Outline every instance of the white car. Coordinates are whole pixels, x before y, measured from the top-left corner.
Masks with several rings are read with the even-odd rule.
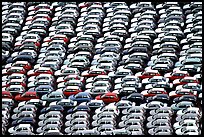
[[[136,105],[135,102],[127,101],[129,100],[121,100],[114,105],[116,105],[118,109],[125,109],[130,108]]]
[[[109,81],[110,79],[111,78],[107,75],[97,75],[99,76],[87,78],[86,81],[87,85],[89,83],[95,82],[93,81]]]
[[[148,103],[144,103],[139,106],[146,108],[144,109],[151,109],[149,110],[156,109],[163,107],[167,107],[167,104],[165,103],[163,103],[159,101],[152,101]]]
[[[72,68],[68,67],[60,70],[55,71],[54,75],[57,76],[72,75],[70,74],[75,75],[79,75],[80,73],[78,69],[76,68]]]
[[[180,128],[175,131],[176,135],[182,135],[186,133],[195,133],[199,135],[201,135],[201,130],[196,126],[188,126]]]
[[[103,87],[105,86],[101,86],[97,87],[93,87],[84,91],[85,92],[87,92],[91,94],[92,95],[101,95],[109,92],[109,87],[105,87],[107,86]]]
[[[36,132],[38,133],[42,133],[46,131],[51,129],[52,130],[60,130],[61,129],[60,125],[59,125],[55,123],[56,124],[47,124],[41,127],[37,128]],[[56,120],[56,122],[57,122],[57,121]]]
[[[140,106],[132,106],[132,107],[122,110],[122,114],[127,114],[136,113],[140,113],[145,114],[146,111],[145,111],[144,107]]]
[[[115,118],[109,117],[110,118],[104,117],[96,120],[95,120],[91,123],[92,127],[97,127],[104,124],[108,124],[116,126],[117,122],[116,124]]]
[[[45,79],[46,80],[50,80],[50,81],[54,79],[53,75],[51,74],[40,74],[37,76],[32,76],[28,78],[28,82],[32,82],[36,80]]]
[[[41,80],[37,80],[29,82],[27,85],[28,88],[36,87],[36,86],[38,82],[38,86],[40,82],[42,86],[43,85],[45,85],[45,84],[46,83],[48,83],[46,85],[49,85],[50,85],[52,81],[48,79],[39,79]],[[44,83],[44,84],[43,84],[42,83]]]
[[[20,113],[22,111],[31,111],[36,112],[37,111],[37,107],[34,105],[30,104],[26,104],[26,105],[15,107],[17,108],[14,108],[13,112],[16,113]]]
[[[118,116],[113,112],[111,112],[106,111],[93,115],[93,118],[92,116],[93,120],[97,120],[105,117],[106,118],[114,118],[114,119]]]
[[[63,114],[61,112],[57,111],[50,111],[47,113],[39,115],[39,119],[42,120],[47,119],[48,117],[51,118],[49,117],[62,118],[63,116]]]
[[[201,118],[202,114],[202,113],[198,107],[191,107],[181,110],[177,111],[176,115],[179,116],[181,116],[188,113],[194,113],[200,116]]]
[[[143,113],[131,113],[126,115],[125,115],[121,117],[121,121],[125,121],[129,119],[140,119],[140,121],[144,121],[146,118]]]
[[[115,106],[115,103],[111,103],[103,107],[99,108],[95,110],[95,114],[96,114],[107,111],[109,112],[113,112],[117,115],[119,115],[120,112],[119,111],[117,108],[117,106]]]
[[[8,131],[11,135],[12,134],[16,132],[26,132],[24,131],[29,132],[33,132],[33,127],[29,124],[19,124],[19,125],[9,128]]]
[[[86,124],[88,127],[90,125],[89,121],[87,117],[83,118],[76,118],[66,121],[65,124],[66,127],[70,127],[76,124]]]
[[[72,114],[69,114],[66,116],[66,120],[69,121],[73,119],[80,118],[84,118],[89,119],[90,117],[89,113],[85,111],[78,111]]]
[[[38,126],[41,127],[45,125],[50,124],[54,121],[56,121],[58,124],[58,122],[62,124],[62,120],[59,118],[47,118],[49,119],[42,120],[38,122]]]
[[[85,88],[88,89],[90,89],[94,87],[106,87],[110,89],[112,86],[109,81],[97,81],[93,83],[90,83],[86,84]]]
[[[187,126],[190,127],[188,126],[193,126],[197,127],[195,126],[199,127],[199,123],[195,120],[188,119],[184,120],[183,120],[179,122],[177,122],[173,124],[173,128],[176,130],[180,128],[182,128]]]

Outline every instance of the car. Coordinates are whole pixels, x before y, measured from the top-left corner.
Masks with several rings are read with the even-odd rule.
[[[181,116],[186,114],[189,113],[194,113],[198,115],[200,118],[202,115],[202,114],[199,108],[197,107],[193,107],[189,108],[177,111],[176,115],[177,113],[177,116]]]
[[[51,74],[40,74],[37,76],[31,76],[28,78],[28,82],[31,82],[37,80],[43,79],[53,81],[54,79],[53,75]]]
[[[65,82],[69,80],[81,80],[84,84],[85,80],[84,77],[82,77],[78,75],[67,75],[69,76],[62,77],[58,77],[56,82],[58,83],[63,82]]]
[[[188,101],[182,101],[176,104],[172,104],[171,107],[174,112],[178,112],[177,111],[185,109],[189,107],[194,107],[194,104],[192,102]]]
[[[137,106],[137,103],[139,106],[142,102],[143,104],[144,98],[144,96],[140,93],[131,93],[130,95],[122,97],[121,100],[128,100],[132,102],[135,102]]]
[[[115,104],[119,110],[121,110],[132,107],[133,106],[135,106],[135,103],[127,100],[121,100]]]
[[[141,81],[142,82],[142,86],[143,84],[144,86],[151,83],[152,84],[159,82],[167,82],[168,84],[169,80],[169,79],[162,76],[154,76],[151,78],[146,78]]]
[[[143,72],[139,72],[134,75],[138,77],[141,79],[148,78],[152,78],[154,76],[160,76],[161,75],[158,70],[147,70]]]
[[[193,91],[197,91],[197,94],[201,93],[202,89],[202,86],[200,84],[196,83],[186,83],[188,84],[180,85],[176,86],[176,90],[183,89],[192,89]]]
[[[11,86],[4,88],[6,87],[2,88],[2,91],[7,91],[11,93],[13,97],[14,96],[18,94],[23,94],[25,91],[25,87],[24,87],[21,85],[9,85]]]
[[[48,105],[50,106],[55,105],[59,105],[63,107],[64,108],[71,108],[77,106],[77,101],[74,101],[70,99],[60,99],[62,100],[52,102]]]
[[[121,78],[126,76],[127,75],[133,75],[132,71],[129,69],[118,69],[114,72],[111,72],[107,75],[113,78],[120,78],[121,76]]]
[[[57,85],[57,88],[64,88],[68,86],[77,86],[81,88],[82,90],[84,88],[84,84],[80,81],[82,80],[70,80],[66,82],[62,82]]]
[[[97,127],[104,124],[108,124],[116,126],[116,122],[114,118],[107,118],[106,117],[99,119],[95,120],[91,123],[92,127]]]
[[[157,94],[157,95],[150,97],[146,98],[146,102],[150,102],[154,100],[155,101],[159,101],[165,103],[167,103],[168,104],[170,100],[169,96],[167,95],[169,94]]]
[[[26,72],[26,70],[22,67],[11,67],[7,69],[3,69],[2,71],[2,75],[11,75],[13,73],[18,73],[25,74]]]
[[[120,111],[119,113],[119,109],[115,106],[115,103],[111,103],[107,105],[106,105],[103,107],[99,108],[95,110],[95,114],[98,114],[102,112],[112,112],[116,115],[119,115]]]
[[[67,98],[70,99],[74,101],[77,101],[77,103],[86,102],[90,102],[88,101],[92,100],[92,98],[90,94],[86,92],[80,92],[75,95],[72,95]]]
[[[45,125],[41,127],[37,128],[36,132],[39,134],[40,133],[42,133],[51,129],[52,130],[60,130],[61,129],[60,124],[60,123],[57,121],[54,122],[55,124],[49,124]],[[57,124],[55,123],[59,123],[59,124]]]
[[[163,107],[167,107],[167,104],[165,103],[163,103],[159,101],[152,101],[148,103],[144,103],[139,106],[146,108],[145,109],[147,110],[145,111],[150,111],[154,109],[157,109]]]
[[[194,113],[189,113],[187,114],[181,115],[176,117],[175,121],[176,119],[176,123],[177,122],[187,119],[197,120],[195,121],[199,122],[201,119],[201,117],[198,117],[200,116]]]
[[[140,119],[136,119],[132,118],[133,119],[128,119],[124,121],[122,121],[117,125],[121,128],[126,127],[128,125],[138,125],[141,129],[143,126],[143,124],[141,120]]]
[[[16,126],[14,126],[8,129],[8,132],[11,134],[15,132],[25,132],[23,131],[29,132],[33,132],[33,127],[29,124],[20,124]]]
[[[97,100],[103,100],[104,103],[108,103],[117,102],[120,100],[116,93],[112,93],[110,92],[108,93],[104,93],[106,94],[99,95],[94,98]]]
[[[41,101],[43,100],[37,99],[31,99],[28,101],[22,101],[18,103],[18,106],[23,106],[27,104],[36,105],[34,106],[40,107],[45,106],[45,104],[46,102]]]
[[[28,61],[17,61],[13,63],[6,64],[4,68],[8,68],[16,66],[14,67],[22,67],[27,70],[30,70],[32,67]]]
[[[54,91],[56,92],[52,91],[54,92],[50,92],[42,96],[41,99],[43,101],[52,102],[53,101],[57,101],[63,99],[65,99],[65,97],[63,93],[61,92]]]
[[[188,120],[182,120],[184,121],[177,122],[173,124],[173,128],[176,130],[183,127],[189,126],[193,126],[197,127],[195,126],[199,127],[199,126],[196,120],[190,120],[186,119]]]
[[[175,87],[179,85],[183,85],[189,83],[198,83],[199,84],[200,83],[197,78],[193,77],[186,77],[179,79],[175,79],[173,82],[173,84]]]
[[[79,130],[71,134],[74,135],[100,135],[100,132],[96,130],[90,129],[88,130]]]
[[[39,115],[39,120],[44,120],[50,118],[58,118],[62,119],[63,118],[63,114],[59,111],[50,111],[47,113]]]
[[[37,125],[36,124],[36,120],[31,117],[25,117],[17,119],[11,123],[12,126],[16,126],[20,124],[31,124],[33,126]]]
[[[149,97],[154,96],[158,94],[168,94],[165,90],[164,88],[153,88],[148,90],[144,90],[140,93],[145,97]]]
[[[176,79],[180,79],[185,77],[190,75],[189,74],[187,71],[175,71],[173,72],[167,73],[163,76],[167,78],[168,78],[172,81]]]
[[[41,74],[49,74],[53,75],[53,70],[50,68],[44,67],[40,67],[32,70],[29,70],[27,73],[28,76],[37,76]]]
[[[76,118],[84,118],[89,119],[90,118],[90,114],[86,111],[77,111],[71,114],[69,114],[66,116],[66,120],[69,121]]]
[[[93,114],[93,120],[97,120],[103,118],[109,118],[116,119],[117,116],[116,115],[114,112],[103,111],[103,112],[95,114],[94,116]]]
[[[174,98],[173,103],[177,103],[183,101],[190,101],[194,103],[195,105],[197,102],[197,98],[195,96],[191,95],[182,95],[184,96]]]
[[[78,69],[76,68],[66,68],[59,70],[55,71],[54,75],[59,77],[60,76],[74,75],[79,75],[80,73]]]
[[[61,111],[63,114],[64,108],[60,105],[50,105],[49,107],[45,107],[42,109],[40,111],[41,115],[43,113],[46,113],[50,111]]]
[[[148,134],[153,135],[173,135],[173,129],[169,126],[157,126],[159,127],[149,129],[148,132]]]
[[[158,125],[161,126],[171,126],[171,124],[169,120],[167,119],[156,119],[158,120],[151,121],[146,124],[147,129],[158,127]]]
[[[41,120],[38,122],[38,125],[39,127],[43,127],[44,125],[47,125],[47,124],[56,124],[54,122],[56,122],[59,123],[59,125],[64,125],[62,124],[62,120],[60,118],[48,118],[49,119]],[[61,123],[61,124],[60,124]]]
[[[122,110],[122,114],[124,115],[134,113],[138,113],[145,114],[146,112],[145,108],[141,106],[133,106],[133,107]]]
[[[39,99],[39,97],[36,92],[30,92],[29,91],[25,92],[26,93],[16,95],[14,99],[16,101],[27,101],[31,99]]]
[[[151,116],[147,117],[147,120],[148,122],[157,120],[158,119],[168,119],[170,122],[172,120],[171,115],[170,113],[159,113],[155,115],[149,115]]]
[[[172,98],[180,97],[184,95],[190,95],[197,96],[197,91],[193,91],[192,89],[179,89],[175,91],[171,91],[169,94],[169,96],[172,100]]]
[[[171,107],[162,107],[154,110],[152,110],[148,113],[153,116],[154,115],[156,115],[160,113],[166,113],[171,115],[172,116],[173,115],[173,111],[172,111]]]
[[[186,133],[190,133],[188,132],[192,133],[195,133],[199,135],[201,134],[201,130],[196,126],[186,126],[188,127],[183,127],[176,130],[175,133],[177,135],[182,135]]]

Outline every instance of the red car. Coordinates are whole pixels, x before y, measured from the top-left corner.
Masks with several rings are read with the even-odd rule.
[[[99,95],[94,98],[97,100],[103,100],[104,103],[108,103],[117,102],[120,100],[117,94],[115,93],[109,92],[102,95]]]
[[[69,86],[63,89],[63,94],[68,97],[68,96],[73,95],[75,95],[79,93],[80,92],[82,92],[82,89],[80,87],[76,86]]]
[[[26,93],[16,95],[15,98],[16,101],[27,101],[31,99],[39,99],[39,98],[36,93],[37,92],[24,92]]]
[[[158,94],[168,94],[164,88],[153,88],[151,89],[142,91],[141,94],[145,97],[149,97],[154,96]]]
[[[27,72],[27,76],[38,76],[40,74],[52,74],[53,75],[54,74],[51,68],[44,67],[40,67],[35,69],[34,69]]]
[[[12,94],[8,91],[2,91],[2,98],[6,98],[13,99],[13,98]]]
[[[175,79],[173,82],[173,84],[174,86],[187,84],[188,83],[198,83],[199,84],[200,83],[197,78],[193,77],[190,77],[189,76],[179,79]]]
[[[48,37],[44,39],[44,42],[51,42],[53,40],[62,40],[66,43],[69,42],[70,39],[65,35],[61,35],[57,34],[51,37]]]
[[[103,69],[92,69],[94,70],[89,70],[82,72],[81,76],[86,77],[94,77],[100,75],[107,75],[108,73]]]
[[[176,79],[180,79],[185,77],[190,75],[189,74],[187,71],[174,71],[176,72],[167,73],[163,76],[167,78],[168,78],[172,81]]]
[[[148,78],[152,78],[154,76],[161,76],[161,75],[158,70],[147,70],[143,72],[139,72],[134,75],[138,77],[141,79]]]

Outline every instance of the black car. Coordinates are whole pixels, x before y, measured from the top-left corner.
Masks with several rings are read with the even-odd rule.
[[[150,97],[146,98],[147,103],[148,102],[155,101],[159,101],[165,103],[169,103],[170,98],[169,97],[167,94],[157,94],[157,95]]]
[[[19,55],[17,56],[13,57],[15,58],[10,57],[6,62],[7,63],[13,63],[17,61],[27,61],[32,64],[35,62],[35,58],[31,57],[33,56],[27,55]]]
[[[91,112],[91,110],[89,106],[85,105],[79,105],[74,108],[70,108],[72,109],[67,110],[67,114],[71,114],[77,111],[84,111]]]
[[[141,105],[139,104],[143,103],[144,99],[144,96],[140,93],[133,93],[127,96],[122,97],[121,99],[124,100],[130,100],[128,101],[135,102],[137,105]]]

